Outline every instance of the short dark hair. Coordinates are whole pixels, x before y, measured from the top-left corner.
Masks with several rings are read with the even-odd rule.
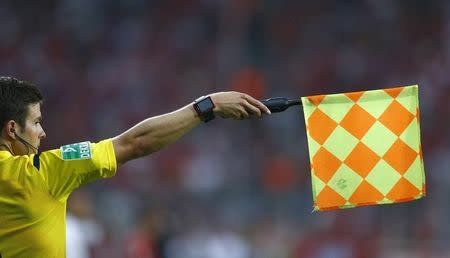
[[[41,93],[37,87],[30,82],[25,81],[21,81],[13,77],[0,77],[0,122],[2,129],[8,121],[12,120],[16,121],[23,129],[25,126],[25,121],[28,114],[28,107],[30,104],[43,103],[43,98]]]

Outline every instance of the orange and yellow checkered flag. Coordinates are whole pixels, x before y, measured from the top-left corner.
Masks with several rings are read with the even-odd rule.
[[[425,177],[420,138],[418,95],[418,85],[405,87],[338,94],[302,97],[302,102],[304,109],[311,166],[312,187],[314,202],[314,210],[327,210],[347,208],[369,205],[398,203],[418,199],[425,196]]]

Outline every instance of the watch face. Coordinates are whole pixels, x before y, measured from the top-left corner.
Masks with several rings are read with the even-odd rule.
[[[209,98],[205,98],[207,99],[201,100],[201,101],[197,103],[199,110],[201,110],[203,112],[210,110],[213,108],[213,105],[210,99]]]

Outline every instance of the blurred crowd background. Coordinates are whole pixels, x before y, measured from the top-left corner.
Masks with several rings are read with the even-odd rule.
[[[39,1],[3,0],[0,4],[0,73],[35,82],[45,94],[44,127],[48,136],[42,146],[43,150],[57,148],[62,145],[87,140],[96,141],[117,135],[145,118],[177,109],[203,95],[218,91],[237,90],[262,98],[277,96],[295,97],[419,84],[420,90],[422,141],[427,179],[427,195],[425,199],[405,204],[360,208],[333,212],[313,213],[309,164],[303,113],[299,107],[261,119],[238,121],[218,119],[200,126],[172,146],[150,156],[130,162],[120,169],[114,178],[96,182],[72,193],[67,220],[68,257],[87,258],[223,258],[401,258],[450,257],[450,121],[450,2],[433,0],[288,1],[280,0],[113,0],[43,0]]]

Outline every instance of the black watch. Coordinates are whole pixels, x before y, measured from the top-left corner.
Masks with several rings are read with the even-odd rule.
[[[200,118],[200,119],[206,123],[207,122],[215,118],[215,114],[214,114],[213,110],[215,106],[212,100],[209,96],[203,96],[195,100],[193,106],[197,114]]]

